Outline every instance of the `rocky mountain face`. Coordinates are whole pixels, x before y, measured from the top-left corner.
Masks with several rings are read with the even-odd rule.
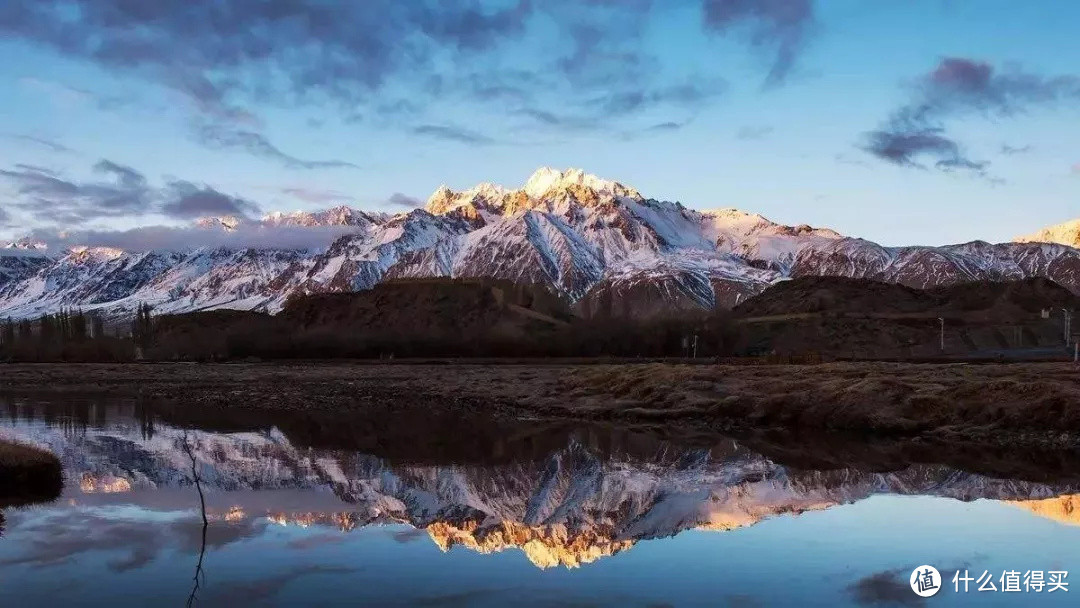
[[[108,249],[74,249],[37,267],[9,260],[0,252],[0,316],[25,317],[66,307],[100,308],[119,315],[146,301],[163,313],[223,308],[278,311],[290,294],[361,290],[387,279],[411,277],[486,277],[541,284],[572,301],[584,315],[650,316],[678,309],[729,307],[785,278],[814,275],[865,278],[923,288],[975,280],[1005,280],[1039,276],[1049,278],[1074,291],[1080,291],[1080,252],[1068,244],[1037,242],[994,244],[979,241],[940,247],[887,247],[820,228],[781,225],[755,214],[732,209],[697,211],[676,203],[647,198],[633,188],[575,170],[540,169],[518,190],[486,183],[462,192],[440,187],[423,208],[397,214],[365,213],[344,206],[317,213],[272,214],[261,221],[264,227],[345,227],[347,232],[322,249],[220,248],[173,252],[126,252]],[[234,231],[240,227],[235,218],[209,218],[199,223],[204,229]],[[1029,240],[1062,241],[1054,235]]]
[[[735,444],[721,449],[683,449],[663,443],[650,452],[602,450],[573,435],[558,448],[534,458],[491,464],[396,463],[379,456],[339,449],[315,449],[295,444],[276,427],[258,432],[187,431],[167,424],[148,425],[115,421],[101,427],[79,429],[71,425],[0,424],[0,436],[33,443],[53,451],[62,461],[68,485],[61,503],[86,503],[92,496],[115,495],[113,502],[163,505],[173,496],[180,511],[191,508],[191,494],[172,490],[191,486],[193,457],[217,527],[263,518],[282,524],[324,525],[346,530],[381,523],[407,524],[423,531],[443,550],[458,546],[483,553],[520,549],[537,567],[576,567],[631,548],[639,541],[672,536],[689,529],[724,531],[753,525],[767,518],[848,504],[881,493],[932,495],[968,501],[980,498],[1020,501],[1035,513],[1055,517],[1056,498],[1074,488],[992,478],[935,465],[912,465],[892,472],[871,472],[858,469],[804,470],[789,468]],[[260,501],[244,502],[244,496],[284,497],[287,490],[311,498],[311,505],[293,501],[291,508]],[[337,498],[336,506],[326,507],[328,495]]]
[[[1080,247],[1080,219],[1074,219],[1069,221],[1042,229],[1032,234],[1015,237],[1014,242],[1021,243],[1041,242],[1046,243],[1056,243],[1072,247]]]

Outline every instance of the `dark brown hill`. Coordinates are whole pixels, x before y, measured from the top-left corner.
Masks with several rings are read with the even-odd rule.
[[[734,309],[736,316],[744,318],[814,313],[885,315],[918,315],[952,317],[981,312],[982,316],[1005,320],[1038,313],[1043,309],[1080,309],[1080,298],[1052,281],[1042,278],[1003,282],[973,282],[922,290],[895,284],[841,277],[803,277],[778,283],[758,295],[747,300]]]
[[[379,284],[369,290],[352,293],[315,294],[291,299],[280,315],[283,321],[298,329],[324,327],[371,332],[392,332],[407,334],[468,336],[493,330],[519,334],[531,328],[564,325],[572,318],[567,304],[542,286],[520,285],[505,281],[485,279],[400,279]]]

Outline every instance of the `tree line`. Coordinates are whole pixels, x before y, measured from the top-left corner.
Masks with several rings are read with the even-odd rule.
[[[129,331],[125,331],[124,324],[114,325],[111,332],[107,330],[104,317],[96,312],[87,313],[80,309],[65,309],[55,313],[41,315],[35,319],[16,319],[7,318],[0,321],[0,361],[124,361],[136,358],[139,348],[145,348],[152,342],[153,326],[150,306],[139,305]]]

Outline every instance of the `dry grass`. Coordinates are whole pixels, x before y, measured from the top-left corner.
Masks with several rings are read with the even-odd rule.
[[[62,488],[62,471],[60,462],[53,454],[47,451],[17,443],[0,441],[0,506],[8,506],[53,500],[58,497]]]
[[[655,364],[577,365],[557,364],[374,364],[309,362],[295,364],[7,365],[0,373],[0,394],[94,394],[171,401],[185,407],[240,408],[244,407],[339,412],[383,406],[457,410],[500,415],[607,421],[667,430],[689,428],[704,432],[774,429],[826,430],[983,441],[996,444],[1080,445],[1080,370],[1069,363],[966,364],[844,363],[758,366]]]
[[[950,430],[1011,433],[1042,431],[1080,434],[1080,369],[1070,364],[1012,364],[971,365],[957,364],[835,363],[815,366],[710,366],[654,365],[632,368],[617,366],[582,369],[570,380],[582,396],[628,400],[634,404],[631,411],[646,410],[653,419],[668,411],[672,417],[686,418],[688,408],[696,409],[696,415],[751,427],[782,427],[905,433]]]

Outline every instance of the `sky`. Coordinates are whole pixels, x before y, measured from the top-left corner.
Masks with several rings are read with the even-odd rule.
[[[696,209],[735,207],[787,224],[812,224],[889,245],[938,245],[979,239],[1000,242],[1080,215],[1080,3],[1062,0],[437,0],[329,2],[318,0],[6,0],[0,8],[0,196],[0,239],[68,232],[161,234],[205,216],[229,215],[256,218],[275,210],[316,210],[342,204],[395,213],[420,205],[441,183],[460,190],[487,181],[518,188],[538,167],[577,168],[635,187],[647,197],[677,201]]]

